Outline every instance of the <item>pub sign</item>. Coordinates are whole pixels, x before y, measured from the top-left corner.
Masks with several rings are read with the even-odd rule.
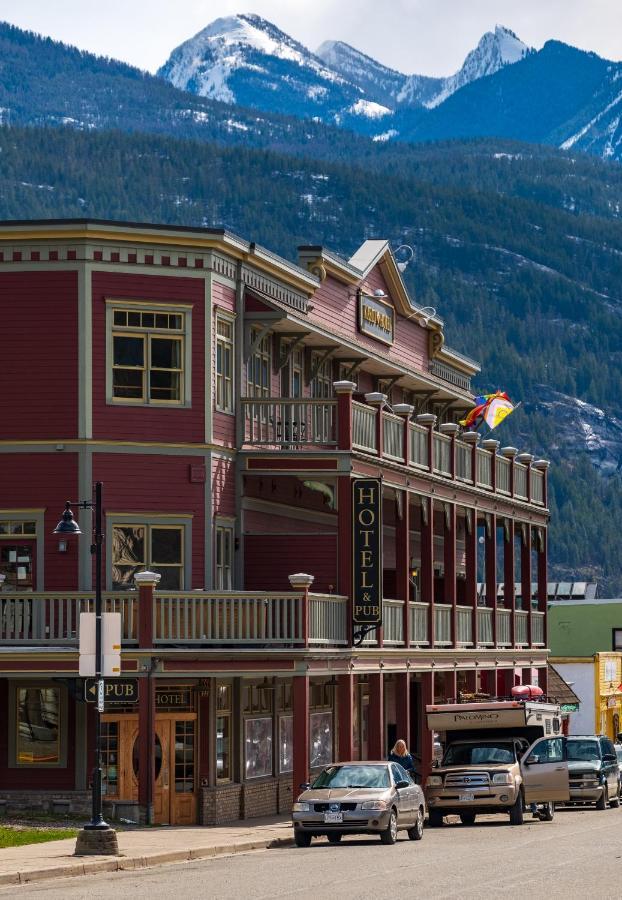
[[[358,316],[359,332],[389,345],[394,343],[394,309],[392,305],[378,298],[359,291],[358,296]]]
[[[353,480],[353,623],[360,625],[381,625],[382,619],[382,480],[378,478],[366,478]]]

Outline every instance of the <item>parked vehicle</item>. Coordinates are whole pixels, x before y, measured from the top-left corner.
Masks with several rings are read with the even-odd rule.
[[[428,778],[425,791],[431,827],[441,826],[445,815],[458,814],[463,824],[472,826],[478,813],[508,813],[512,825],[523,824],[525,805],[537,803],[537,816],[549,822],[554,817],[555,803],[569,800],[569,776],[566,758],[566,740],[561,733],[561,717],[558,705],[543,700],[512,699],[427,706],[427,728],[444,733],[446,750],[441,763]]]
[[[567,738],[568,762],[570,773],[570,803],[594,803],[597,810],[604,810],[609,806],[618,807],[620,802],[620,791],[621,775],[615,746],[609,738],[603,735],[571,736]]]
[[[325,768],[311,785],[301,785],[304,789],[293,806],[294,839],[297,847],[309,847],[313,836],[326,835],[330,843],[338,843],[344,834],[377,834],[384,844],[395,844],[399,830],[406,830],[411,841],[422,839],[425,813],[424,793],[402,766],[394,762],[369,762],[335,763]]]
[[[618,762],[618,766],[620,775],[620,795],[622,799],[622,744],[616,742],[615,746],[616,754]]]

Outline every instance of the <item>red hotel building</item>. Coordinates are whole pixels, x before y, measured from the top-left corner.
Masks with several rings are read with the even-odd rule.
[[[122,674],[139,680],[138,702],[109,703],[103,718],[105,800],[110,814],[163,823],[210,823],[289,810],[295,787],[315,768],[333,759],[384,757],[396,737],[404,737],[427,771],[434,746],[421,714],[427,702],[480,692],[506,694],[515,683],[539,681],[546,687],[546,461],[459,430],[457,422],[472,405],[471,380],[479,366],[445,344],[442,319],[410,298],[387,241],[367,240],[348,261],[319,246],[300,247],[297,265],[226,231],[80,220],[1,223],[0,228],[0,301],[5,408],[0,429],[0,715],[0,804],[88,809],[95,717],[78,674],[78,614],[93,608],[93,563],[88,540],[90,513],[74,509],[85,536],[66,541],[53,533],[66,501],[89,499],[96,481],[104,482],[105,609],[122,611]],[[356,477],[382,477],[383,627],[352,646],[353,558],[352,485]],[[144,570],[159,575],[137,588],[133,576]]]

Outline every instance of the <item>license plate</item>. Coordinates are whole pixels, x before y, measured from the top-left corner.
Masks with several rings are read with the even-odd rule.
[[[328,824],[335,824],[343,822],[343,816],[342,812],[326,812],[324,815],[324,822]]]
[[[459,801],[462,802],[469,802],[474,801],[475,797],[474,798],[474,793],[463,793],[459,795]]]

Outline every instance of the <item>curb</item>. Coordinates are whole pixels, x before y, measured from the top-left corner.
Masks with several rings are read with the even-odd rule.
[[[31,883],[61,878],[109,872],[134,870],[173,863],[197,860],[252,851],[254,850],[293,846],[294,840],[290,837],[248,841],[231,845],[213,846],[186,850],[162,852],[145,856],[123,856],[116,858],[79,862],[31,871],[0,874],[0,886]]]

